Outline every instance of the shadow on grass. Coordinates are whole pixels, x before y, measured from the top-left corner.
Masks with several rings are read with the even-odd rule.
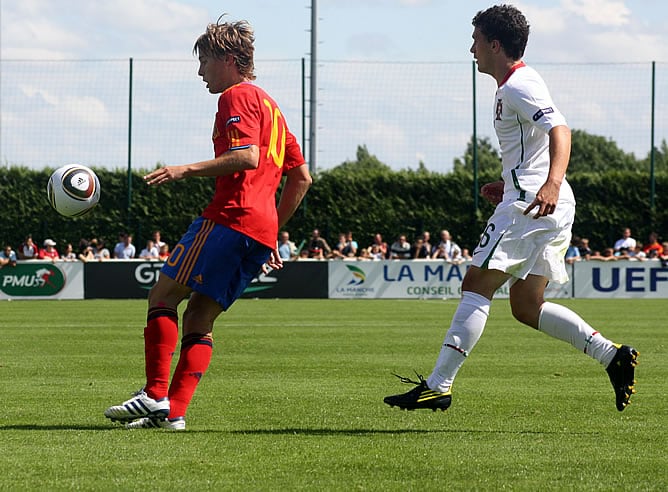
[[[118,429],[120,427],[114,427],[107,425],[78,425],[74,424],[66,425],[62,424],[54,425],[30,424],[21,424],[19,425],[0,425],[0,431],[14,431],[18,430],[31,431],[76,430],[91,431],[105,431]]]
[[[584,432],[525,430],[518,430],[472,429],[338,429],[316,428],[285,428],[283,429],[257,429],[241,430],[219,431],[208,431],[204,430],[192,432],[220,432],[234,435],[238,434],[245,435],[282,435],[333,436],[348,435],[353,436],[376,435],[426,434],[452,433],[473,434],[543,435],[559,435],[563,434],[574,435],[596,435],[598,432]]]
[[[591,431],[587,432],[577,431],[515,430],[481,429],[347,429],[325,428],[296,428],[292,428],[232,430],[206,429],[188,430],[183,434],[211,434],[248,435],[273,435],[318,436],[351,436],[421,434],[444,434],[517,435],[598,435],[598,432]],[[123,430],[122,426],[96,425],[56,425],[22,424],[20,425],[0,425],[0,431],[56,431],[60,430],[69,431],[110,431]],[[162,431],[158,429],[153,431]],[[170,433],[174,432],[164,431]]]

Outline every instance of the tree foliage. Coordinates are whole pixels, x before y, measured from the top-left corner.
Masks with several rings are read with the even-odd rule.
[[[501,156],[493,146],[489,138],[485,137],[477,139],[476,158],[477,156],[477,168],[480,173],[501,175],[502,166],[501,165]],[[465,172],[472,173],[474,170],[474,138],[472,137],[467,146],[464,156],[460,158],[455,158],[453,168],[453,172]]]
[[[473,140],[462,157],[456,160],[454,170],[447,174],[431,172],[422,165],[416,170],[407,169],[395,171],[380,161],[363,145],[358,147],[355,159],[314,175],[314,183],[303,204],[286,227],[297,244],[309,237],[312,228],[319,228],[328,241],[333,242],[339,232],[352,231],[360,246],[367,246],[375,233],[381,233],[389,243],[400,234],[406,234],[410,241],[427,229],[435,236],[440,229],[448,228],[463,247],[473,248],[493,207],[482,198],[479,202],[479,210],[475,211],[473,171]],[[173,245],[212,198],[214,187],[214,178],[194,178],[156,187],[147,187],[141,177],[146,171],[136,170],[131,176],[131,196],[126,172],[96,169],[103,189],[100,204],[87,216],[75,219],[61,217],[47,204],[45,188],[51,169],[37,171],[21,167],[0,168],[0,203],[3,209],[3,219],[0,223],[0,242],[7,242],[17,247],[27,234],[33,234],[38,243],[49,237],[61,244],[68,242],[77,243],[80,238],[103,237],[108,243],[115,240],[119,231],[134,233],[136,243],[141,248],[153,229],[160,229],[165,240]],[[613,142],[574,130],[573,168],[569,169],[569,178],[579,204],[573,233],[589,237],[594,248],[601,248],[612,244],[623,226],[632,226],[636,239],[644,240],[651,230],[657,230],[665,239],[668,234],[668,170],[666,166],[668,147],[664,140],[655,155],[657,201],[653,210],[650,206],[648,160],[636,161],[634,157],[619,150]],[[500,179],[500,156],[488,139],[479,139],[477,151],[479,163],[478,186]]]
[[[572,130],[571,153],[571,157],[568,172],[569,176],[583,172],[592,172],[597,173],[611,171],[642,171],[643,166],[634,158],[633,154],[626,153],[619,148],[615,142],[609,139],[599,136],[592,135],[582,130]]]

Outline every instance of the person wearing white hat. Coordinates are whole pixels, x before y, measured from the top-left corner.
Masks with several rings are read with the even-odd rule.
[[[55,247],[57,243],[51,239],[46,239],[43,244],[45,246],[39,250],[38,259],[49,259],[54,262],[60,258],[59,254]]]

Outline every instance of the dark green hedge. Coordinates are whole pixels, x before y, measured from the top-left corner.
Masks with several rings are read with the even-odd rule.
[[[362,247],[368,245],[374,233],[380,232],[388,242],[403,232],[411,239],[428,229],[435,237],[440,229],[448,228],[462,246],[472,248],[492,207],[481,198],[479,213],[474,210],[472,177],[464,172],[445,174],[406,171],[374,174],[370,173],[356,174],[352,168],[344,174],[323,172],[317,176],[304,204],[287,227],[297,244],[307,238],[313,228],[318,228],[332,244],[338,233],[351,230]],[[132,176],[132,204],[127,208],[127,174],[125,170],[112,171],[96,169],[101,182],[102,194],[99,206],[84,218],[70,219],[59,216],[47,204],[45,188],[51,170],[35,170],[14,167],[0,169],[0,205],[3,211],[0,226],[0,242],[8,242],[16,248],[30,232],[39,244],[47,237],[54,238],[60,246],[66,242],[77,244],[80,238],[101,237],[114,244],[119,230],[134,233],[136,247],[141,248],[153,229],[160,229],[164,240],[173,244],[208,202],[213,192],[213,179],[191,179],[155,188],[146,187],[141,178],[143,171]],[[666,198],[668,178],[665,174],[657,176],[655,212],[650,211],[649,178],[646,174],[631,172],[611,172],[595,174],[577,174],[569,179],[579,201],[574,233],[591,239],[593,247],[600,248],[613,244],[623,226],[631,226],[634,237],[643,242],[650,231],[655,230],[666,240],[668,235],[668,216]],[[497,179],[492,175],[479,177],[480,184]]]

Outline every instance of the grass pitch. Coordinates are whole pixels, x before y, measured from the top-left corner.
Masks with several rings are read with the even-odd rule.
[[[186,433],[172,433],[161,430],[126,431],[102,417],[103,409],[124,400],[143,384],[143,337],[146,301],[29,301],[0,303],[0,403],[0,490],[428,490],[667,490],[668,356],[664,300],[562,300],[614,341],[632,344],[641,352],[637,390],[630,407],[621,413],[615,410],[613,392],[602,367],[567,345],[516,323],[511,317],[506,300],[495,300],[485,334],[458,375],[452,406],[447,412],[404,412],[383,405],[383,396],[410,390],[390,373],[413,376],[413,369],[427,376],[432,368],[457,301],[239,300],[216,324],[213,360],[189,408]]]

